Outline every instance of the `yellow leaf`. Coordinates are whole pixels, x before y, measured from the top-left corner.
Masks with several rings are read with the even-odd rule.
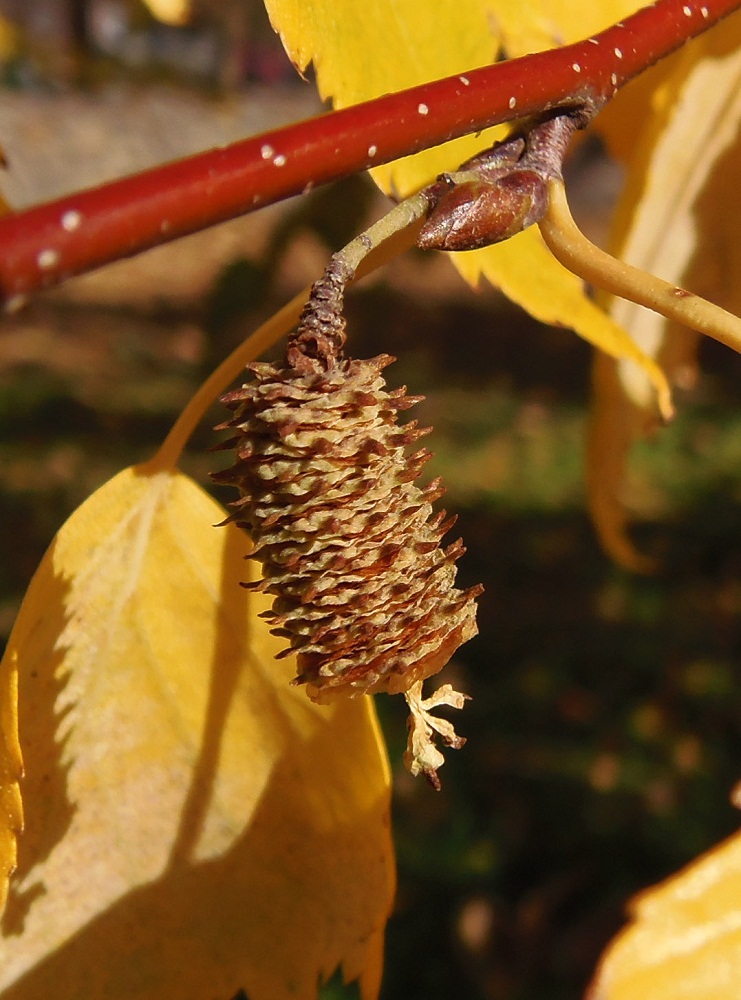
[[[320,708],[289,683],[295,665],[272,659],[281,645],[257,616],[266,603],[237,584],[250,576],[246,537],[234,527],[212,527],[225,516],[219,506],[182,474],[141,469],[125,470],[95,493],[64,525],[36,573],[8,645],[7,662],[18,664],[22,735],[27,774],[24,786],[27,831],[20,843],[19,876],[11,888],[0,951],[0,988],[4,1000],[95,998],[138,1000],[229,1000],[242,988],[252,1000],[316,997],[318,983],[341,964],[347,979],[359,978],[364,999],[378,995],[383,931],[394,881],[388,821],[389,775],[371,701],[365,698]]]
[[[641,6],[634,0],[600,0],[587,8],[564,0],[512,4],[509,0],[438,0],[433,13],[425,0],[380,0],[364,7],[362,19],[357,17],[357,4],[344,0],[266,0],[267,11],[287,50],[301,71],[313,62],[320,94],[341,107],[492,62],[502,51],[514,56],[559,44],[570,43],[602,29]],[[538,320],[567,326],[612,355],[642,359],[627,335],[586,297],[582,282],[571,275],[547,253],[537,232],[530,231],[503,244],[451,258],[466,279],[474,285],[483,276]],[[381,189],[405,197],[506,134],[508,127],[499,127],[397,161],[370,171]]]
[[[741,834],[736,834],[663,883],[642,894],[632,903],[632,922],[612,943],[603,958],[588,1000],[731,1000],[738,1000],[741,976]]]
[[[9,877],[15,869],[17,858],[17,837],[23,825],[23,816],[19,786],[23,766],[18,736],[17,699],[18,676],[16,660],[10,655],[0,666],[0,914],[5,905]]]
[[[602,354],[594,358],[592,385],[593,393],[587,442],[586,485],[590,518],[597,532],[604,551],[618,564],[634,573],[651,574],[658,569],[657,561],[637,550],[630,537],[628,509],[625,496],[625,466],[632,444],[646,428],[646,414],[630,403],[619,381],[617,366],[612,358]]]
[[[434,10],[423,0],[376,0],[363,6],[363,16],[359,18],[357,4],[351,0],[264,0],[268,14],[289,55],[301,72],[313,62],[319,94],[339,108],[494,62],[501,50],[490,29],[491,0],[436,0]],[[501,129],[466,137],[374,169],[371,174],[382,189],[404,197],[492,143],[505,130]]]
[[[144,2],[156,19],[164,23],[176,26],[183,25],[187,23],[191,15],[191,0],[144,0]]]
[[[661,78],[651,101],[651,111],[640,131],[633,120],[631,136],[612,133],[611,146],[628,157],[628,178],[617,216],[616,253],[621,259],[708,298],[734,312],[741,312],[741,283],[728,277],[741,273],[741,248],[732,227],[741,209],[741,192],[737,181],[741,119],[741,18],[734,16],[680,52]],[[645,370],[629,360],[620,361],[610,374],[611,361],[599,359],[589,452],[589,496],[594,519],[605,548],[623,565],[643,572],[655,565],[635,551],[627,536],[629,513],[620,497],[631,444],[647,428],[655,425],[654,395]],[[672,381],[686,387],[693,383],[696,370],[697,337],[693,332],[672,326],[662,316],[618,298],[610,303],[609,312],[631,335],[648,357],[655,358]]]
[[[492,3],[494,22],[499,32],[503,47],[509,58],[515,58],[526,54],[576,42],[604,30],[610,25],[634,12],[644,4],[637,0],[595,0],[588,4],[575,3],[571,0],[521,0],[516,4],[502,0]]]
[[[612,357],[630,359],[633,364],[650,370],[653,387],[660,381],[660,373],[645,357],[626,331],[582,293],[582,281],[560,264],[546,247],[537,228],[533,227],[506,241],[483,250],[458,254],[455,259],[461,273],[473,285],[481,275],[482,262],[487,262],[488,271],[497,273],[497,284],[508,297],[517,302],[528,296],[528,310],[534,318],[544,323],[569,326],[578,330],[585,339]],[[537,283],[532,279],[537,274]]]
[[[741,120],[741,19],[736,16],[687,47],[654,96],[652,113],[639,135],[633,135],[634,156],[617,217],[617,254],[621,259],[676,284],[687,283],[692,290],[736,312],[741,304],[738,282],[718,281],[718,276],[741,271],[741,249],[736,238],[723,239],[731,204],[739,204],[737,174]],[[620,298],[611,303],[610,311],[650,356],[658,358],[667,324],[663,317]],[[620,366],[620,375],[629,397],[642,407],[652,399],[644,375],[628,362]],[[693,281],[687,270],[702,247],[702,262],[698,281]]]
[[[378,0],[365,6],[359,19],[355,0],[264,0],[268,14],[289,55],[301,72],[313,63],[320,95],[339,108],[492,63],[504,53],[514,56],[578,40],[604,28],[642,5],[634,0],[598,0],[587,9],[568,0],[553,0],[549,3],[512,4],[510,0],[437,0],[432,11],[427,0]],[[454,141],[374,169],[371,174],[383,190],[403,197],[433,180],[440,172],[452,169],[505,134],[508,128],[501,127]]]

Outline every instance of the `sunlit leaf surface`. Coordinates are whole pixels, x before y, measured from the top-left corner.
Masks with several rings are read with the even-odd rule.
[[[5,905],[8,877],[13,872],[17,858],[17,836],[22,826],[22,810],[19,787],[19,781],[22,771],[22,762],[18,736],[17,699],[17,660],[9,655],[0,666],[0,913]]]
[[[644,893],[632,904],[632,924],[616,938],[603,960],[588,1000],[737,1000],[741,978],[741,836],[736,834],[672,878]]]
[[[587,5],[576,3],[571,0],[523,0],[515,5],[504,0],[491,0],[490,7],[493,13],[493,23],[500,34],[504,50],[510,59],[529,53],[576,42],[600,31],[638,9],[642,4],[633,0],[595,0]]]
[[[3,998],[125,997],[129,1000],[230,1000],[242,988],[252,1000],[316,997],[317,985],[341,965],[347,979],[360,978],[362,997],[375,998],[380,977],[382,934],[394,885],[388,822],[388,772],[370,700],[362,699],[319,708],[290,683],[292,662],[272,660],[280,645],[256,616],[265,604],[237,584],[249,575],[246,537],[234,528],[214,527],[224,512],[184,475],[132,469],[118,475],[93,495],[61,529],[31,584],[9,644],[6,662],[18,664],[25,779],[26,829],[0,941],[0,984]]]

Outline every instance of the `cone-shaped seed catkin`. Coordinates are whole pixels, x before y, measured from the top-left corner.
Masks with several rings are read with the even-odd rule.
[[[416,682],[442,669],[459,645],[476,634],[474,599],[481,588],[455,589],[455,562],[464,550],[460,541],[442,549],[440,541],[453,522],[431,508],[442,491],[437,481],[421,488],[414,483],[430,453],[422,450],[406,453],[424,432],[412,422],[400,427],[396,416],[418,400],[399,389],[388,393],[380,373],[393,359],[386,354],[364,362],[343,357],[344,332],[336,299],[341,303],[341,289],[330,274],[315,286],[312,303],[281,364],[250,364],[253,380],[224,399],[235,415],[227,424],[235,436],[223,446],[236,449],[236,465],[215,477],[218,482],[236,486],[240,492],[232,519],[248,530],[254,542],[253,556],[262,562],[264,578],[254,586],[276,596],[269,616],[275,633],[287,638],[287,652],[298,652],[298,683],[307,683],[311,697],[323,701],[334,693],[405,692]]]

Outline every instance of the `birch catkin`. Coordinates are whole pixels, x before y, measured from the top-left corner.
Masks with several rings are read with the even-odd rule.
[[[287,639],[286,653],[298,653],[297,683],[305,683],[313,700],[377,692],[402,693],[443,668],[459,645],[476,634],[474,599],[482,588],[455,589],[456,561],[465,550],[460,540],[443,548],[440,541],[455,521],[431,507],[444,491],[437,480],[421,488],[416,482],[430,452],[408,449],[426,432],[413,421],[400,426],[397,415],[419,401],[402,389],[387,391],[380,372],[394,359],[386,355],[363,361],[344,357],[345,331],[341,310],[344,279],[330,268],[315,289],[281,365],[255,363],[248,366],[254,378],[224,399],[235,415],[225,424],[234,434],[223,446],[235,449],[236,463],[215,478],[240,490],[232,519],[249,532],[255,545],[251,555],[262,563],[263,578],[251,586],[274,595],[273,609],[267,613],[273,632]]]

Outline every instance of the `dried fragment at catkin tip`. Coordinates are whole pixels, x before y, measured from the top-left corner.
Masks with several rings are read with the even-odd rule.
[[[283,654],[298,653],[297,683],[305,683],[313,700],[376,692],[407,693],[412,713],[407,764],[413,773],[424,773],[435,786],[442,757],[432,743],[434,729],[449,746],[462,745],[451,725],[428,715],[434,699],[421,700],[421,681],[442,669],[459,646],[476,633],[474,600],[481,588],[455,589],[456,561],[464,551],[460,540],[441,548],[441,539],[455,521],[431,507],[443,491],[438,480],[420,488],[415,482],[430,454],[425,449],[406,452],[426,432],[413,421],[399,426],[397,414],[418,402],[402,388],[388,392],[380,373],[393,359],[386,354],[366,361],[346,358],[342,299],[347,275],[335,259],[317,284],[281,365],[255,363],[248,366],[254,379],[224,399],[235,415],[223,426],[235,434],[224,446],[236,450],[236,464],[213,478],[240,490],[232,520],[249,531],[255,547],[251,555],[262,563],[263,579],[249,586],[275,595],[272,610],[266,614],[274,632],[288,640]],[[436,701],[461,707],[462,695]]]

